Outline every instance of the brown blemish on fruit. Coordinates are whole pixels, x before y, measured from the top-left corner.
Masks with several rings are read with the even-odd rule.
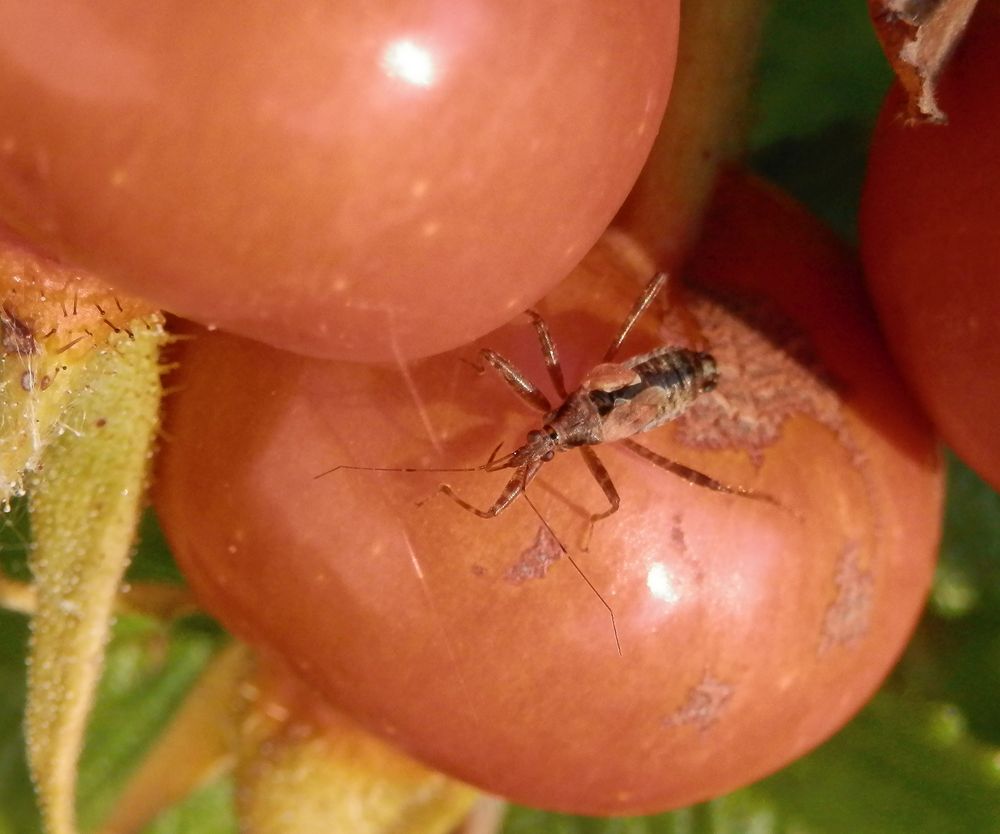
[[[837,646],[847,646],[865,637],[869,633],[874,596],[874,581],[870,572],[863,569],[861,561],[861,546],[856,542],[848,542],[837,561],[834,578],[835,597],[826,610],[822,623],[819,650],[821,654]]]
[[[521,584],[528,581],[543,578],[551,565],[559,559],[562,551],[553,535],[543,526],[539,526],[535,539],[529,547],[522,552],[518,561],[508,567],[503,574],[503,579],[513,584]]]
[[[686,413],[675,421],[675,439],[690,447],[746,450],[757,465],[761,464],[764,449],[778,441],[785,421],[796,415],[807,415],[832,430],[852,456],[854,464],[861,464],[859,448],[849,435],[842,414],[840,397],[831,379],[824,372],[815,353],[801,331],[766,300],[692,295],[687,308],[698,322],[702,337],[719,365],[720,381],[716,390],[700,397]],[[685,343],[688,329],[678,315],[669,314],[662,325],[666,344]]]
[[[700,397],[675,423],[675,440],[695,448],[745,450],[757,466],[761,466],[766,448],[779,440],[785,421],[800,415],[811,418],[831,431],[858,474],[870,508],[873,537],[867,548],[858,542],[847,546],[853,555],[844,565],[854,565],[858,573],[865,566],[869,571],[878,551],[882,523],[867,455],[855,438],[845,416],[840,389],[824,369],[813,346],[801,329],[766,299],[691,291],[687,309],[698,323],[702,336],[718,363],[720,379],[716,390]],[[663,324],[665,338],[672,344],[690,330],[679,317],[668,315]],[[829,634],[841,635],[832,641],[842,644],[849,617],[835,626],[834,619],[847,613],[831,615]],[[848,606],[849,588],[840,592],[847,595],[841,605]],[[850,584],[851,574],[843,572],[842,581]]]
[[[672,727],[687,725],[692,725],[703,732],[710,728],[720,717],[722,712],[736,690],[733,685],[715,677],[707,671],[699,683],[689,689],[683,703],[663,721],[665,726]]]
[[[671,521],[671,529],[670,536],[672,545],[681,555],[687,555],[687,545],[682,523],[682,514],[678,512],[673,514]]]
[[[693,580],[699,587],[705,580],[705,569],[700,559],[689,549],[683,526],[683,514],[675,511],[671,518],[670,543],[673,549],[680,556],[680,561],[690,569]]]

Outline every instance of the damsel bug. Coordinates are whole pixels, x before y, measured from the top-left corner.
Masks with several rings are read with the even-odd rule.
[[[428,471],[443,472],[516,470],[491,507],[481,510],[457,495],[449,485],[443,484],[438,488],[466,510],[486,519],[500,515],[522,494],[541,469],[558,452],[579,448],[591,473],[605,494],[609,507],[590,516],[588,538],[594,524],[618,511],[621,499],[607,471],[592,447],[603,443],[618,442],[650,462],[700,487],[775,503],[770,496],[737,486],[728,486],[696,470],[657,454],[631,439],[678,417],[702,394],[714,390],[720,374],[711,354],[678,347],[661,347],[619,363],[613,362],[627,336],[668,280],[668,274],[660,272],[646,286],[620,328],[601,362],[585,375],[578,389],[568,394],[556,348],[544,319],[535,310],[526,311],[536,330],[551,381],[563,402],[554,410],[548,398],[507,359],[490,349],[480,350],[480,358],[498,371],[516,394],[531,407],[545,415],[542,427],[528,432],[525,444],[498,459],[499,445],[486,463],[476,467],[441,469],[338,466],[316,476],[320,477],[341,469],[373,471]]]
[[[621,501],[610,476],[592,447],[604,443],[618,442],[650,462],[700,487],[778,504],[771,496],[738,486],[728,486],[696,470],[662,456],[631,439],[678,417],[702,394],[715,389],[720,374],[711,354],[680,347],[663,346],[620,363],[613,362],[627,336],[669,279],[667,273],[658,273],[646,286],[620,328],[601,362],[585,375],[578,389],[568,394],[557,350],[544,320],[535,310],[526,311],[536,330],[551,381],[562,402],[556,409],[539,389],[506,358],[489,349],[480,350],[480,358],[499,372],[515,393],[532,408],[544,414],[542,426],[529,432],[523,445],[498,459],[499,444],[486,462],[476,467],[446,468],[375,467],[340,465],[319,474],[317,478],[341,469],[371,471],[416,472],[457,472],[515,470],[499,497],[488,509],[479,509],[456,494],[447,483],[438,488],[466,510],[486,519],[502,513],[522,495],[573,565],[611,614],[616,641],[621,652],[613,610],[565,549],[525,492],[542,467],[559,452],[579,448],[591,473],[606,497],[609,508],[591,515],[585,539],[588,543],[595,523],[618,511]]]

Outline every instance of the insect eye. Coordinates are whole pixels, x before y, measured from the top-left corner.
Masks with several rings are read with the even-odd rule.
[[[529,442],[534,442],[538,440],[542,437],[542,432],[536,430],[532,430],[527,434],[527,438]]]

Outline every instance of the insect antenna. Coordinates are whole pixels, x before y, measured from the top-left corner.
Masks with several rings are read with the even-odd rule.
[[[340,470],[382,472],[426,472],[443,473],[472,472],[481,471],[495,464],[497,455],[502,445],[502,441],[493,450],[486,463],[469,467],[381,467],[341,464],[314,475],[312,479],[318,479]]]
[[[573,567],[590,588],[607,610],[610,616],[618,654],[622,657],[622,650],[615,615],[611,606],[568,551],[544,517],[537,508],[525,490],[522,494],[524,499],[534,512],[548,532],[559,546]]]
[[[470,467],[441,468],[419,467],[379,467],[352,465],[338,465],[312,476],[315,480],[341,470],[379,472],[429,472],[440,473],[473,472],[482,470],[482,465]]]
[[[503,445],[502,439],[486,460],[478,466],[358,466],[342,463],[313,476],[313,480],[345,469],[355,472],[473,472],[492,471],[490,467],[507,461],[514,456],[508,455],[497,461],[497,453]]]

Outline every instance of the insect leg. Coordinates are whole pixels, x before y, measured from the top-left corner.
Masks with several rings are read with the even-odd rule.
[[[544,319],[536,311],[528,309],[526,313],[532,321],[537,333],[550,378],[559,397],[565,400],[568,395],[560,362],[556,348]]]
[[[591,514],[589,524],[585,535],[582,550],[588,550],[594,527],[597,522],[617,512],[620,506],[620,498],[608,472],[593,449],[588,446],[581,446],[579,448],[592,475],[602,489],[609,503],[609,508],[601,513]]]
[[[487,349],[481,349],[480,354],[481,359],[498,371],[514,392],[531,407],[543,413],[551,412],[552,407],[546,396],[518,369],[507,359],[494,351]]]
[[[760,500],[780,507],[779,502],[772,496],[743,487],[724,484],[699,471],[664,457],[630,439],[624,439],[620,441],[625,447],[654,464],[682,478],[692,484],[726,494],[732,494],[756,500]]]
[[[665,285],[669,276],[665,271],[656,274],[646,287],[635,303],[605,355],[603,361],[610,362],[616,355],[618,351],[637,321],[650,305],[657,294]]]
[[[463,508],[482,518],[494,518],[509,507],[517,497],[521,495],[537,470],[538,466],[527,464],[518,469],[511,477],[501,494],[490,508],[486,510],[479,509],[457,495],[449,484],[443,484],[439,485],[439,491],[452,499]]]

